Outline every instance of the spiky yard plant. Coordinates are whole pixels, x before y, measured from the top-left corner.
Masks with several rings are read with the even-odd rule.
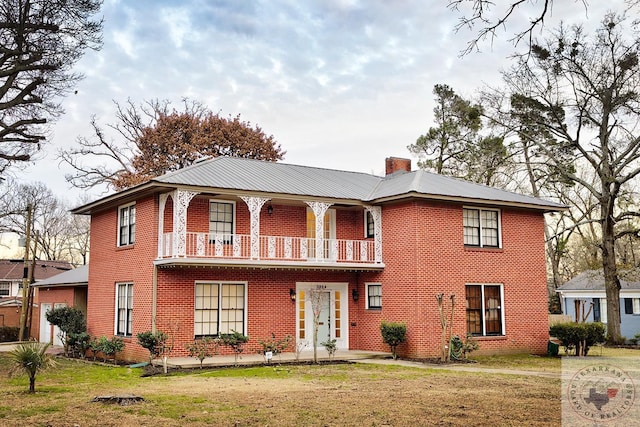
[[[56,363],[52,356],[46,352],[51,344],[43,344],[35,342],[24,343],[18,344],[16,348],[9,353],[11,364],[10,373],[13,375],[27,374],[29,377],[29,393],[35,393],[35,387],[36,375],[40,372],[49,368],[53,367]]]

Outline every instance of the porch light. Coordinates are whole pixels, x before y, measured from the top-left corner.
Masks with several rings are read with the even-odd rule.
[[[352,292],[352,297],[354,302],[357,302],[359,299],[359,293],[357,289],[353,289]]]
[[[272,215],[273,213],[273,207],[270,203],[267,209],[267,211],[268,215]]]
[[[291,301],[295,302],[296,300],[296,291],[294,289],[290,288],[289,290],[289,294]]]

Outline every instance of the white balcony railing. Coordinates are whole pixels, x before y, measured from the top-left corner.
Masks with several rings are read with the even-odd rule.
[[[248,260],[261,260],[303,262],[313,261],[318,262],[373,263],[381,263],[381,260],[375,260],[374,242],[370,240],[325,239],[322,253],[316,256],[316,239],[302,237],[276,236],[259,236],[258,252],[252,255],[251,246],[251,236],[242,234],[226,235],[190,232],[186,233],[186,239],[184,253],[178,253],[174,237],[174,233],[163,233],[162,240],[162,258],[174,258],[178,257]]]

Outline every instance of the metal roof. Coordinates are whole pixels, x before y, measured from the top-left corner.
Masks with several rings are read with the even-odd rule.
[[[588,270],[581,273],[556,289],[558,291],[604,291],[605,287],[603,270]],[[633,269],[629,270],[622,270],[618,272],[621,286],[621,290],[635,290],[640,289],[640,269]]]
[[[58,286],[69,285],[67,286],[78,285],[86,285],[88,282],[88,265],[84,265],[79,267],[54,276],[38,282],[31,286],[37,287]]]
[[[554,210],[562,209],[566,206],[557,203],[473,183],[420,170],[411,172],[400,172],[384,177],[363,173],[328,169],[231,157],[218,157],[201,162],[156,178],[152,181],[165,184],[182,185],[282,194],[356,200],[364,202],[375,202],[384,199],[413,195],[430,196],[434,198],[480,200],[525,205],[531,207]]]

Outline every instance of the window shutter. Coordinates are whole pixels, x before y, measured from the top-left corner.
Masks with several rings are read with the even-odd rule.
[[[624,298],[625,314],[633,314],[633,303],[632,298]]]
[[[600,299],[598,298],[593,298],[593,310],[594,322],[600,322],[601,320],[600,303]]]

